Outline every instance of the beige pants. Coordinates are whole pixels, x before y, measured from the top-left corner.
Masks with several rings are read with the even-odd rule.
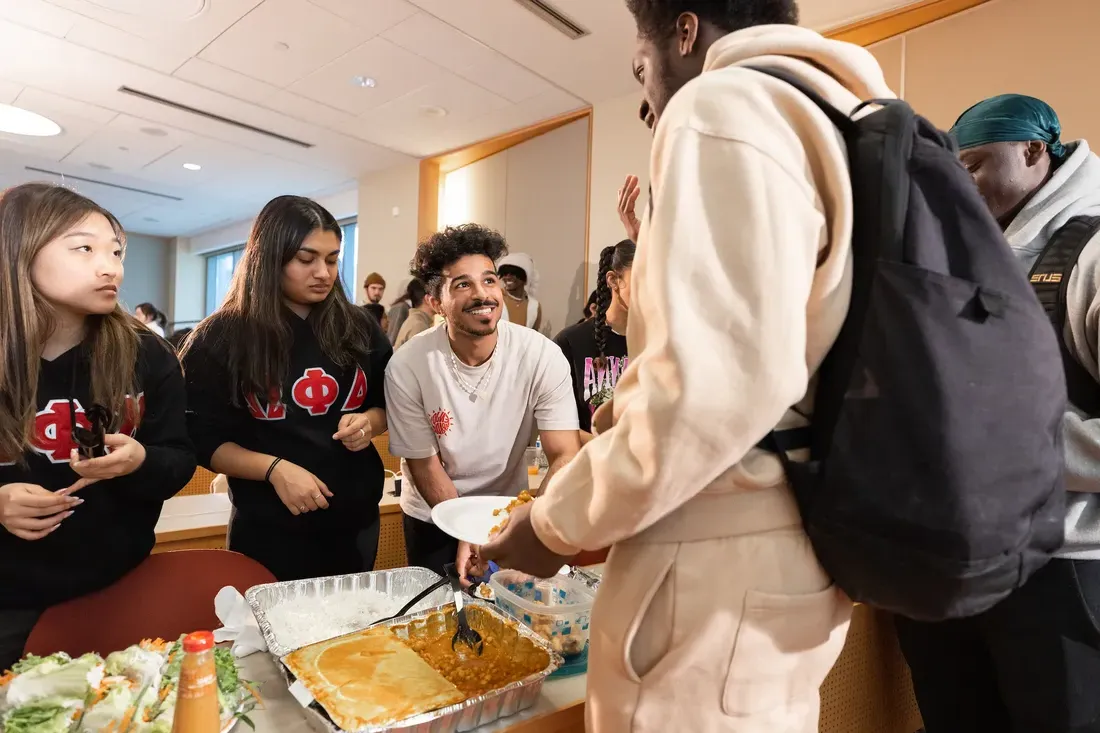
[[[851,602],[829,582],[800,527],[790,527],[758,533],[688,542],[656,543],[635,542],[618,545],[611,552],[593,615],[586,712],[588,733],[817,733],[820,703],[819,688],[843,647],[851,614]]]

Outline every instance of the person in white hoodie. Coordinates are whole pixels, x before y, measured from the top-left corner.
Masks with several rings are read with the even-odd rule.
[[[632,310],[626,336],[632,360],[617,385],[609,428],[601,427],[607,407],[596,413],[597,436],[551,480],[540,499],[513,512],[500,536],[481,549],[481,556],[540,576],[554,575],[566,556],[613,545],[592,619],[586,715],[593,733],[809,733],[818,731],[820,686],[843,647],[852,606],[818,564],[779,460],[754,447],[769,431],[805,425],[813,411],[811,381],[845,320],[851,293],[853,196],[844,141],[824,113],[793,87],[746,67],[760,65],[788,70],[840,109],[853,110],[863,99],[894,98],[870,52],[798,27],[795,0],[627,0],[639,30],[633,73],[643,89],[643,116],[655,132],[650,164],[651,194],[641,221],[632,279]]]
[[[1100,733],[1100,418],[1100,411],[1071,403],[1063,421],[1067,495],[1066,542],[1061,552],[1006,601],[974,618],[932,625],[897,619],[899,639],[910,666],[927,733],[967,733],[978,730],[1048,733]],[[1063,144],[1059,117],[1049,105],[1033,97],[1011,94],[987,99],[963,113],[951,131],[959,145],[961,162],[967,167],[1025,271],[1030,272],[1050,244],[1077,217],[1100,217],[1100,161],[1084,140]],[[1090,395],[1100,393],[1098,354],[1100,315],[1100,236],[1091,236],[1086,222],[1080,255],[1067,280],[1063,359],[1068,361],[1066,370],[1071,402],[1095,402]],[[1032,282],[1062,283],[1062,263],[1052,278],[1032,275]],[[1083,392],[1074,389],[1072,373],[1082,368]]]
[[[546,316],[539,301],[534,297],[537,292],[540,278],[532,257],[524,253],[513,253],[506,256],[497,263],[499,276],[504,287],[504,301],[505,307],[502,313],[502,320],[531,328],[548,337],[552,334],[549,320]]]

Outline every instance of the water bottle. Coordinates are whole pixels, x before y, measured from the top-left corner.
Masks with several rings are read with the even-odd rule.
[[[537,464],[540,471],[544,470],[548,470],[548,462],[545,454],[542,448],[541,441],[541,437],[536,439],[535,450],[536,448]]]

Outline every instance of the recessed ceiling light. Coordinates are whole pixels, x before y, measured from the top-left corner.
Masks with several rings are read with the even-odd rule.
[[[58,124],[43,116],[25,109],[5,104],[0,104],[0,132],[29,136],[42,137],[60,135],[61,129]]]
[[[202,166],[198,164],[194,163],[184,163],[183,168],[190,171],[197,171],[201,170]]]
[[[373,77],[358,75],[352,78],[352,84],[364,88],[374,88],[377,82]]]
[[[446,117],[449,113],[445,107],[430,105],[432,106],[424,106],[420,108],[420,114],[425,117],[440,118]]]
[[[144,134],[156,137],[162,137],[167,136],[168,133],[164,130],[159,128],[153,127],[143,127],[139,129]]]

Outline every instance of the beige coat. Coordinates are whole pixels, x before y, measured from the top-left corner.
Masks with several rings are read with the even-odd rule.
[[[593,619],[589,709],[590,730],[766,733],[817,731],[817,688],[842,647],[851,604],[830,583],[814,557],[778,460],[754,447],[770,429],[801,425],[811,412],[811,379],[836,338],[848,308],[851,286],[852,195],[844,143],[823,112],[791,86],[740,66],[751,64],[788,68],[840,109],[853,110],[862,99],[893,97],[871,53],[793,26],[766,26],[733,33],[711,47],[702,75],[675,94],[657,125],[650,165],[651,201],[645,213],[633,273],[633,306],[627,335],[632,361],[616,387],[612,428],[586,445],[576,459],[558,473],[531,512],[535,529],[544,544],[562,554],[614,545]]]

